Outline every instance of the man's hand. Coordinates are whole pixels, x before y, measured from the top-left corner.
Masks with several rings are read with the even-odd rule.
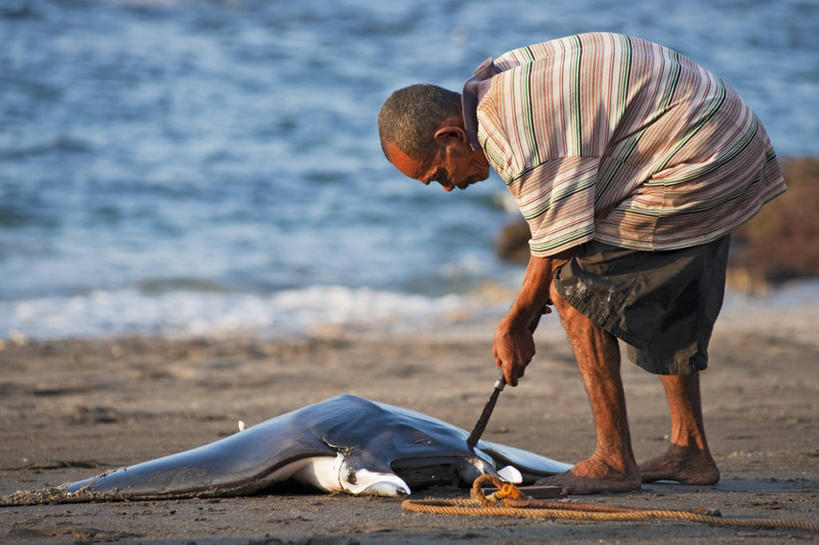
[[[542,316],[546,314],[550,314],[552,311],[550,305],[554,304],[548,296],[541,311],[536,313],[529,324],[529,328],[530,332],[534,334],[536,330]]]
[[[532,359],[535,353],[535,346],[532,331],[528,328],[520,328],[508,327],[502,322],[495,334],[493,351],[497,367],[503,368],[507,383],[511,386],[516,386],[519,378],[523,377],[526,367]]]

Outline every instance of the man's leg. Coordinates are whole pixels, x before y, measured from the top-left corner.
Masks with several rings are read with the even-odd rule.
[[[616,338],[592,322],[566,302],[552,286],[550,294],[572,345],[585,388],[590,401],[597,429],[597,445],[594,454],[588,459],[577,464],[568,472],[539,480],[538,484],[560,485],[566,494],[587,494],[608,491],[623,491],[640,489],[641,479],[632,451],[626,411],[625,399],[620,372],[620,359],[618,343]]]
[[[704,431],[699,382],[699,372],[688,375],[665,375],[661,376],[668,400],[671,418],[671,446],[665,454],[649,460],[639,466],[643,482],[651,482],[663,479],[674,480],[684,484],[706,485],[716,483],[720,477],[719,471],[709,451]]]

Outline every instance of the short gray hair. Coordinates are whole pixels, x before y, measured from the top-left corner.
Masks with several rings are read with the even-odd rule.
[[[390,142],[412,158],[425,162],[431,159],[434,153],[434,131],[448,118],[462,115],[461,98],[459,94],[435,85],[425,84],[416,84],[394,91],[382,106],[378,118],[378,126],[382,149],[387,157],[386,143]]]

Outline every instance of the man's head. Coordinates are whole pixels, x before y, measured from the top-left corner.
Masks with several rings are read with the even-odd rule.
[[[463,120],[460,95],[437,86],[424,84],[417,84],[395,91],[382,106],[378,120],[382,148],[388,160],[407,176],[422,181],[425,185],[436,180],[447,192],[457,187],[464,189],[469,185],[488,177],[488,164],[482,150],[472,150],[467,140]]]

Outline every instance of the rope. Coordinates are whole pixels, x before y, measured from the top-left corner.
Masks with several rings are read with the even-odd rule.
[[[402,508],[410,512],[455,515],[535,517],[554,519],[598,521],[634,521],[654,519],[681,520],[711,524],[717,526],[740,527],[758,527],[780,529],[796,529],[819,533],[819,524],[795,520],[744,518],[728,519],[708,514],[702,510],[664,510],[618,506],[556,502],[531,499],[526,496],[515,486],[501,481],[493,475],[483,475],[474,480],[470,499],[440,499],[406,500],[402,503]],[[481,486],[490,482],[497,487],[499,491],[487,497],[483,492]],[[501,506],[497,501],[504,501]]]

